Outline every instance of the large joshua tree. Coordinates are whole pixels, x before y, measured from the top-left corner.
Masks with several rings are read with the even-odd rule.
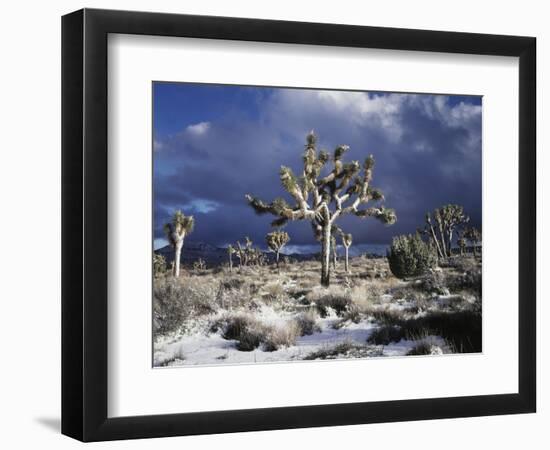
[[[279,266],[279,260],[280,250],[291,240],[287,232],[281,231],[275,231],[267,234],[266,237],[266,242],[268,246],[276,255],[276,263],[277,269]]]
[[[433,221],[430,213],[426,213],[426,225],[424,233],[429,235],[435,245],[440,258],[446,258],[451,256],[452,252],[452,248],[453,236],[456,229],[462,227],[469,222],[469,217],[465,214],[462,206],[454,204],[448,204],[434,210],[433,215]]]
[[[351,246],[353,238],[351,233],[342,233],[341,235],[342,241],[345,251],[345,272],[349,274],[349,264],[348,260],[349,256],[349,247]]]
[[[280,179],[283,187],[293,200],[293,205],[279,197],[269,204],[247,193],[246,199],[258,214],[269,213],[277,217],[272,223],[273,226],[284,226],[288,221],[301,220],[310,221],[315,231],[321,235],[321,252],[322,256],[321,283],[324,287],[330,285],[330,269],[329,264],[332,227],[339,218],[346,215],[354,215],[359,218],[373,217],[387,224],[392,224],[397,220],[394,210],[382,206],[360,207],[372,201],[380,201],[384,199],[382,192],[370,185],[374,164],[372,155],[366,158],[361,168],[359,161],[343,162],[343,156],[349,147],[345,145],[337,145],[332,157],[325,151],[318,152],[316,148],[317,138],[313,131],[307,135],[305,149],[303,156],[303,172],[298,178],[289,167],[282,166],[280,170]],[[329,161],[333,168],[323,177],[323,170]]]
[[[193,231],[194,225],[194,220],[193,216],[186,216],[179,210],[174,213],[171,222],[164,224],[164,230],[170,244],[174,250],[173,277],[179,277],[180,269],[180,263],[181,253],[185,237]]]

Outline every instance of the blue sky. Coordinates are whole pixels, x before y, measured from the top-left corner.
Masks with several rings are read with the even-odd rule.
[[[273,217],[255,215],[244,199],[245,193],[252,193],[267,201],[284,195],[278,174],[281,165],[290,166],[299,175],[305,135],[313,128],[319,139],[319,147],[332,151],[338,144],[350,145],[346,160],[362,160],[372,152],[376,161],[372,185],[382,189],[386,197],[385,205],[396,209],[399,222],[388,228],[375,221],[346,217],[339,224],[354,235],[354,244],[387,244],[393,235],[414,232],[423,222],[425,213],[447,203],[463,204],[474,225],[481,226],[481,97],[273,88],[155,82],[153,88],[154,235],[156,247],[164,245],[162,227],[176,209],[195,216],[196,228],[190,239],[222,246],[248,236],[262,244]],[[287,226],[293,245],[315,245],[309,222],[297,222]]]

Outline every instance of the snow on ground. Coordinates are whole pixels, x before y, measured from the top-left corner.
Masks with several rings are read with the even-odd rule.
[[[284,347],[272,352],[264,351],[261,346],[253,351],[239,351],[236,347],[237,341],[224,339],[219,332],[215,333],[196,332],[182,336],[172,341],[164,340],[155,344],[154,361],[154,366],[207,365],[276,362],[296,360],[301,360],[312,353],[321,350],[331,348],[338,344],[347,342],[366,347],[366,341],[370,335],[379,325],[369,320],[362,320],[358,323],[349,322],[338,329],[332,327],[339,319],[334,313],[326,317],[318,319],[317,323],[320,328],[320,332],[298,338],[295,345],[288,347]],[[418,342],[403,339],[399,342],[383,346],[370,345],[381,352],[381,356],[405,356]],[[258,316],[264,323],[272,325],[281,325],[294,314],[274,310],[268,307],[263,307]],[[444,339],[437,337],[430,337],[434,345],[444,346]],[[407,305],[398,305],[404,307]]]

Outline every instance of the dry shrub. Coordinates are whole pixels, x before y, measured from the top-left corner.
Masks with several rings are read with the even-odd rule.
[[[217,307],[216,299],[217,295],[217,290],[214,283],[201,278],[186,278],[184,282],[171,277],[155,279],[153,289],[153,322],[155,334],[163,334],[180,331],[185,331],[189,321],[202,315],[206,315],[215,311]]]
[[[314,310],[309,310],[311,311],[301,313],[296,316],[295,320],[298,325],[300,329],[300,335],[303,336],[307,335],[311,335],[316,332],[320,332],[321,330],[320,326],[316,323],[318,318],[318,313]]]
[[[306,297],[310,302],[315,304],[322,318],[325,317],[329,314],[330,309],[334,310],[336,314],[341,316],[353,303],[349,294],[347,293],[341,288],[337,286],[332,286],[328,288],[320,288],[312,290]]]
[[[374,330],[369,337],[367,341],[370,343],[378,345],[388,345],[393,342],[398,342],[405,337],[403,330],[399,326],[391,325],[385,325],[381,327]]]
[[[270,282],[264,285],[261,291],[263,298],[269,300],[276,301],[281,300],[285,298],[286,294],[285,290],[281,283],[277,281],[273,282]]]
[[[237,341],[237,349],[243,351],[251,351],[258,347],[265,340],[266,328],[261,322],[250,315],[241,313],[235,314],[226,314],[218,318],[211,323],[210,330],[213,332],[221,331],[221,334],[224,339]]]
[[[278,350],[282,347],[295,345],[297,339],[301,334],[301,330],[299,325],[295,320],[291,320],[281,325],[273,326],[267,328],[264,338],[264,342],[263,349],[270,352]]]

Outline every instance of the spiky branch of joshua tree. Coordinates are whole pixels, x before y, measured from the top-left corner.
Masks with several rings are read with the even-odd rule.
[[[472,244],[473,248],[473,252],[474,258],[477,254],[476,248],[479,243],[481,240],[481,233],[477,228],[473,227],[469,227],[465,230],[464,234],[464,238],[470,242]]]
[[[280,250],[291,240],[287,232],[281,231],[274,231],[266,234],[266,242],[268,246],[276,255],[276,265],[279,269],[279,260]]]
[[[360,218],[373,217],[387,224],[395,223],[396,215],[394,210],[382,206],[360,207],[372,201],[381,201],[385,198],[380,190],[371,186],[374,159],[372,155],[367,157],[362,165],[357,161],[343,162],[343,155],[350,148],[346,145],[337,145],[332,157],[324,150],[318,152],[316,148],[317,138],[312,130],[307,136],[304,155],[302,176],[297,177],[290,168],[282,166],[280,170],[280,179],[284,189],[292,199],[292,205],[280,197],[268,204],[248,193],[245,198],[258,214],[269,213],[277,217],[272,223],[273,226],[284,226],[288,221],[309,220],[316,231],[321,234],[322,259],[321,284],[327,287],[330,283],[330,269],[329,265],[331,237],[331,228],[340,217],[350,214]],[[332,163],[332,168],[326,176],[320,176],[328,162]]]
[[[193,231],[194,227],[194,220],[193,216],[186,216],[179,210],[177,210],[172,218],[171,222],[164,224],[164,230],[170,244],[174,250],[173,277],[179,277],[180,269],[180,263],[181,253],[185,237]]]
[[[433,221],[430,213],[426,213],[426,225],[423,233],[429,235],[434,243],[440,258],[446,258],[451,256],[452,252],[452,247],[453,235],[456,229],[463,226],[469,222],[469,217],[465,214],[462,206],[454,204],[449,204],[433,210]]]
[[[345,272],[349,274],[349,264],[348,260],[349,256],[349,248],[352,244],[352,242],[353,238],[351,233],[341,233],[342,243],[345,249]]]

